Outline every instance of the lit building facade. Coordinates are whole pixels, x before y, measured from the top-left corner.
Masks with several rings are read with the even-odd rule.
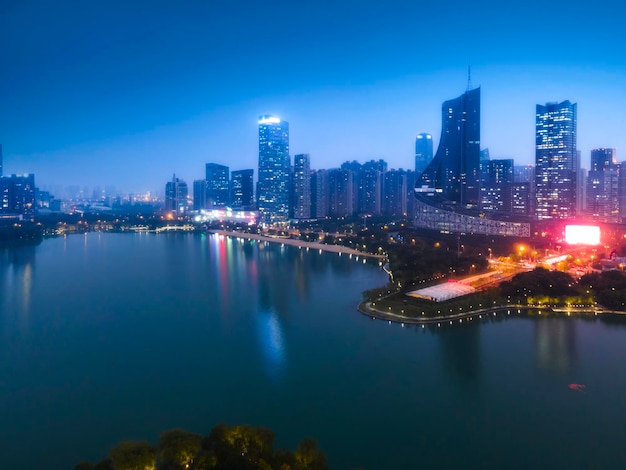
[[[513,169],[513,159],[494,159],[488,161],[485,172],[484,183],[481,187],[481,210],[488,212],[503,212],[508,213],[512,212],[512,196],[514,176]]]
[[[230,202],[230,192],[229,167],[227,166],[215,163],[206,163],[206,183],[207,187],[206,192],[207,207],[210,208],[227,206]]]
[[[421,133],[416,137],[415,150],[415,171],[420,175],[430,163],[433,157],[433,144],[432,135],[427,133]]]
[[[253,169],[246,169],[242,170],[231,171],[231,205],[235,208],[248,208],[252,206],[254,200],[253,187]]]
[[[294,219],[311,219],[311,186],[310,163],[310,158],[309,154],[299,154],[294,156],[294,171],[293,178],[294,200]]]
[[[535,182],[536,204],[535,210],[537,218],[541,220],[550,219],[566,219],[576,216],[577,198],[577,187],[578,161],[576,147],[577,119],[577,104],[566,101],[559,103],[551,103],[536,106],[536,143]]]
[[[591,150],[590,170],[587,175],[586,206],[586,210],[589,217],[596,221],[602,222],[617,223],[620,218],[619,212],[620,206],[618,185],[619,181],[620,166],[617,161],[616,154],[616,149],[610,148],[599,148]]]
[[[24,220],[33,221],[35,213],[35,194],[36,190],[35,185],[34,174],[14,175],[7,176],[0,176],[0,216],[11,217],[16,217]]]
[[[207,182],[204,178],[200,180],[194,180],[193,185],[193,209],[197,211],[208,207],[207,194]]]
[[[318,219],[327,217],[329,214],[329,173],[327,169],[323,169],[312,172],[311,179],[312,207],[312,217]]]
[[[265,115],[259,117],[259,154],[257,200],[258,207],[262,221],[266,223],[288,221],[289,211],[289,197],[290,167],[289,144],[289,127],[288,123],[275,116]]]
[[[166,183],[165,192],[165,211],[175,212],[178,215],[183,215],[187,210],[187,206],[188,188],[187,183],[177,178],[176,178],[174,174],[172,180]]]

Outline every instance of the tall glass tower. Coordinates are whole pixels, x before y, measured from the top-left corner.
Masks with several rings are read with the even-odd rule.
[[[227,166],[215,163],[207,163],[205,167],[206,169],[206,182],[207,188],[206,197],[209,207],[218,207],[227,206],[230,202],[230,190],[229,167]]]
[[[566,101],[559,103],[551,103],[536,106],[536,160],[535,171],[536,213],[538,219],[566,219],[576,215],[577,186],[577,159],[576,142],[577,116],[577,104]]]
[[[309,154],[299,154],[294,156],[294,173],[293,177],[294,197],[294,218],[299,219],[307,219],[311,218],[311,186],[310,163],[310,158]]]
[[[262,222],[270,223],[288,220],[289,212],[289,192],[290,170],[289,141],[289,126],[287,122],[271,115],[259,116],[259,155],[257,201]]]

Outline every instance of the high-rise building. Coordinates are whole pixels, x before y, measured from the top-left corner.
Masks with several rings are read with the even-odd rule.
[[[427,133],[421,133],[416,137],[415,150],[415,171],[420,175],[430,163],[433,157],[433,146],[432,135]]]
[[[227,166],[215,163],[206,163],[206,178],[207,190],[206,195],[207,203],[209,208],[216,207],[223,207],[228,205],[230,201],[230,192],[229,167]]]
[[[332,217],[345,217],[354,215],[354,172],[346,168],[328,170],[329,192],[329,215]]]
[[[401,218],[407,216],[408,189],[407,184],[408,180],[407,176],[407,172],[402,169],[397,170],[393,169],[385,172],[384,179],[383,212],[386,216]]]
[[[323,169],[312,172],[311,182],[312,204],[312,217],[319,219],[327,217],[329,214],[329,181],[328,170]]]
[[[275,116],[265,115],[259,117],[259,156],[257,202],[261,220],[267,223],[282,221],[287,221],[289,214],[289,191],[290,169],[289,142],[289,127],[288,123]]]
[[[294,173],[293,177],[294,199],[294,219],[307,219],[311,218],[311,188],[310,159],[309,154],[299,154],[294,156]]]
[[[4,176],[3,175],[3,159],[2,148],[2,144],[0,144],[0,177]]]
[[[0,176],[0,215],[12,217],[17,217],[24,220],[33,220],[35,213],[35,187],[34,174],[14,175],[7,176]]]
[[[449,207],[455,206],[462,209],[477,208],[479,203],[480,169],[480,88],[467,91],[457,98],[444,102],[442,106],[442,132],[437,151],[433,159],[418,179],[415,190],[416,196],[431,204],[443,204]]]
[[[199,210],[208,208],[207,193],[207,182],[205,178],[200,180],[194,180],[193,185],[193,209],[197,211]]]
[[[171,181],[166,183],[165,192],[165,209],[168,211],[174,212],[178,215],[182,215],[186,212],[187,206],[188,188],[187,183],[174,176]]]
[[[619,189],[618,187],[620,166],[617,161],[616,156],[616,150],[612,148],[600,148],[591,150],[591,154],[590,169],[587,176],[586,193],[586,213],[594,220],[602,222],[616,223],[620,220],[619,211],[620,207],[619,200]]]
[[[481,187],[481,209],[487,212],[501,212],[508,213],[512,212],[513,184],[514,179],[513,168],[513,159],[494,159],[487,162],[485,172],[484,183]]]
[[[253,169],[246,169],[242,170],[231,171],[231,203],[234,208],[250,208],[253,203]]]
[[[536,106],[536,152],[535,179],[536,205],[535,209],[538,219],[563,219],[570,218],[576,215],[577,200],[577,156],[576,152],[577,104],[565,101],[560,103],[551,103]]]

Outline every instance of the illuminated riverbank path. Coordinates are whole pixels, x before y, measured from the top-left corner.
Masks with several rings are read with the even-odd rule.
[[[302,248],[313,249],[335,253],[374,258],[382,260],[386,259],[386,255],[368,253],[359,251],[352,248],[339,245],[332,245],[315,242],[309,242],[296,239],[273,237],[262,235],[235,231],[217,230],[209,230],[210,233],[238,238],[275,243]]]

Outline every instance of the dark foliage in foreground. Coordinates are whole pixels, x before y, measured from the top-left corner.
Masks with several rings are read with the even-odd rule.
[[[181,470],[185,469],[196,470],[327,470],[326,457],[313,439],[305,439],[300,443],[295,451],[274,450],[274,433],[269,429],[258,427],[254,428],[248,425],[230,427],[222,423],[214,427],[206,437],[179,429],[163,432],[156,447],[145,441],[123,441],[109,451],[109,457],[94,465],[84,462],[77,465],[74,470]]]
[[[608,271],[600,273],[593,273],[582,276],[579,282],[582,288],[587,288],[594,293],[599,304],[610,309],[623,311],[626,306],[626,277],[623,272],[615,271]]]

